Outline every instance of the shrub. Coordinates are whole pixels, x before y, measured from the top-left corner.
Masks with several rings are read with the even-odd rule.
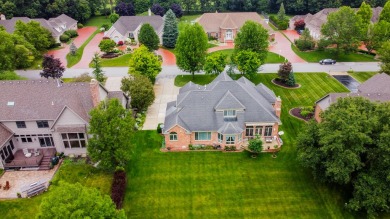
[[[236,146],[232,145],[234,146],[225,146],[225,151],[236,151]]]
[[[112,186],[111,191],[111,198],[116,205],[117,209],[123,208],[122,207],[123,201],[125,193],[126,187],[126,173],[123,168],[118,168],[118,166],[114,174]]]
[[[301,109],[300,113],[302,117],[306,118],[311,115],[314,111],[314,108],[311,106],[305,106],[307,107],[303,107],[299,108]]]
[[[317,44],[317,49],[321,51],[322,51],[327,47],[331,44],[330,43],[328,40],[324,39],[320,39]]]
[[[314,49],[315,45],[315,42],[314,41],[306,40],[296,39],[294,42],[297,48],[302,51],[310,50]]]
[[[70,37],[68,35],[64,34],[63,33],[60,37],[60,41],[65,43],[69,41]]]
[[[287,29],[289,25],[289,21],[288,20],[284,20],[280,21],[275,15],[271,15],[269,18],[270,21],[280,30],[285,30]]]
[[[64,32],[64,34],[69,36],[71,38],[77,37],[78,35],[77,31],[75,30],[68,30]]]
[[[12,71],[0,71],[0,80],[23,80],[23,78],[14,72]]]
[[[109,29],[109,25],[108,24],[104,24],[100,27],[103,28],[105,28],[103,29],[107,31]]]
[[[116,44],[119,46],[125,45],[124,44],[124,42],[123,41],[120,41]]]
[[[90,75],[86,72],[87,73],[84,73],[78,76],[73,78],[72,82],[90,82],[92,78],[93,77],[89,76]]]
[[[80,29],[84,27],[82,23],[78,23],[77,26],[78,29]]]
[[[301,30],[305,29],[305,23],[303,19],[299,20],[298,20],[294,22],[295,29],[297,30]]]
[[[163,123],[159,123],[157,127],[157,133],[159,134],[163,133],[162,132],[161,124]]]

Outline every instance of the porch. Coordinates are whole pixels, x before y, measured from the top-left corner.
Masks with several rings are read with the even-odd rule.
[[[17,150],[13,156],[13,157],[14,158],[10,157],[4,162],[4,165],[5,169],[24,168],[34,168],[40,170],[44,170],[50,169],[50,159],[56,154],[56,150],[53,146],[53,148],[41,148],[36,150],[34,149],[28,149],[28,153],[30,153],[31,157],[26,157],[22,149]],[[37,153],[34,152],[37,151]]]
[[[277,136],[273,137],[259,137],[262,139],[263,145],[262,143],[263,148],[263,152],[274,152],[275,150],[279,150],[280,148],[283,144],[283,142],[281,138]],[[243,148],[247,148],[249,144],[249,140],[253,139],[255,137],[247,137],[243,139]]]

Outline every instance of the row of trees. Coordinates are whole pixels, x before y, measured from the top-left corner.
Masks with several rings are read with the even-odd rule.
[[[15,26],[15,30],[13,34],[6,32],[4,27],[0,26],[0,54],[1,52],[0,61],[0,71],[5,70],[13,70],[17,68],[26,68],[30,67],[35,59],[41,56],[41,54],[51,47],[55,43],[54,39],[49,31],[41,26],[39,22],[31,21],[27,23],[23,23],[22,21],[17,21]]]

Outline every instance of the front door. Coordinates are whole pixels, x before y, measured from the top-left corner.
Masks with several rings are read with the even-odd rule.
[[[225,39],[228,40],[232,40],[233,38],[233,31],[230,29],[226,30],[226,32]]]

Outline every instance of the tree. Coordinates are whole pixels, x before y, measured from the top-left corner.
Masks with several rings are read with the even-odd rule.
[[[15,4],[14,3],[9,1],[5,1],[1,8],[0,8],[2,13],[6,16],[7,19],[9,19],[13,18],[14,14],[17,10],[15,9],[17,9]]]
[[[150,6],[150,1],[140,0],[134,0],[134,5],[136,14],[140,14],[148,11],[148,10]]]
[[[165,11],[164,12],[164,8],[159,5],[161,4],[155,3],[157,4],[153,4],[151,8],[151,12],[152,10],[153,14],[158,15],[162,17],[163,16]]]
[[[390,23],[390,2],[388,1],[387,1],[384,6],[382,11],[381,12],[379,17],[379,21],[385,21]]]
[[[99,44],[99,46],[100,50],[106,53],[108,53],[112,51],[116,46],[116,45],[115,41],[114,41],[110,39],[103,39]]]
[[[87,150],[89,155],[94,162],[99,162],[99,167],[110,170],[114,170],[118,166],[124,167],[131,158],[132,141],[131,140],[134,132],[135,122],[131,111],[124,109],[120,102],[116,97],[107,101],[103,101],[95,108],[91,110],[90,115],[91,116],[88,134],[92,136],[88,140]]]
[[[317,179],[333,184],[337,184],[352,190],[351,198],[346,205],[347,208],[358,211],[364,209],[371,216],[375,216],[377,212],[389,212],[390,202],[388,196],[390,189],[388,182],[390,159],[389,145],[390,103],[384,103],[380,104],[361,97],[348,97],[344,98],[340,98],[325,111],[321,114],[322,122],[318,123],[312,121],[307,126],[298,136],[297,141],[298,158],[303,166],[310,168]]]
[[[249,50],[257,53],[259,58],[261,62],[261,64],[264,63],[267,57],[268,51],[268,44],[269,46],[268,38],[269,36],[267,30],[263,28],[261,24],[251,21],[246,21],[238,33],[236,38],[235,41],[235,49],[236,51]]]
[[[33,57],[30,51],[30,50],[23,45],[17,45],[19,44],[15,45],[15,58],[13,61],[15,62],[16,68],[27,68],[31,66],[34,60],[34,55]]]
[[[315,42],[313,38],[310,34],[310,32],[307,28],[305,29],[304,29],[302,33],[299,38],[300,39],[296,39],[294,42],[298,49],[302,51],[310,50],[314,49],[315,45]]]
[[[104,74],[104,72],[101,67],[100,58],[98,53],[96,51],[95,53],[92,60],[92,66],[93,70],[92,72],[95,77],[96,80],[100,82],[103,82],[106,78]]]
[[[354,10],[349,7],[342,6],[338,11],[329,14],[326,23],[322,25],[321,32],[323,37],[328,39],[331,44],[336,44],[336,54],[339,54],[341,52],[348,53],[356,50],[359,45],[362,38],[363,32],[361,17],[356,15]]]
[[[283,2],[282,2],[280,6],[279,10],[277,14],[277,17],[279,21],[285,21],[286,19],[285,10]]]
[[[253,153],[256,154],[261,153],[263,149],[263,142],[259,136],[257,135],[256,137],[250,140],[249,141],[248,149]]]
[[[122,218],[126,218],[124,210],[116,210],[115,205],[108,195],[103,195],[95,188],[82,186],[80,183],[71,184],[60,181],[58,185],[54,186],[41,202],[40,211],[37,218],[41,219],[60,218]]]
[[[58,79],[62,77],[65,70],[65,69],[61,62],[59,58],[54,58],[54,56],[52,55],[46,55],[43,57],[42,68],[43,68],[42,72],[40,72],[41,77],[48,78]]]
[[[183,12],[181,6],[179,4],[175,3],[173,4],[172,4],[170,9],[172,10],[177,18],[181,18],[183,16]]]
[[[291,62],[286,62],[279,65],[278,75],[283,81],[287,81],[287,80],[289,76],[292,71],[292,66]]]
[[[163,30],[162,41],[163,46],[169,48],[173,48],[175,47],[178,36],[178,27],[176,17],[172,10],[170,8],[165,15],[164,24]]]
[[[365,3],[365,1],[363,1],[359,9],[356,14],[361,18],[362,22],[362,24],[368,27],[368,26],[371,22],[371,18],[373,13],[370,5]]]
[[[74,43],[75,42],[72,42],[69,48],[70,50],[71,55],[74,55],[72,56],[76,55],[77,49],[77,48]]]
[[[17,21],[16,22],[15,29],[14,33],[18,35],[23,36],[27,42],[28,42],[35,47],[34,48],[40,52],[43,52],[50,48],[50,46],[54,44],[54,39],[52,36],[50,31],[40,25],[40,23],[36,21],[31,21],[27,23],[23,23],[23,22],[19,20]]]
[[[5,31],[0,31],[0,40],[1,38],[0,45],[0,55],[1,53],[0,60],[0,70],[14,70],[15,66],[14,65],[14,57],[15,53],[14,48],[14,42],[11,35]]]
[[[128,73],[131,75],[135,75],[138,74],[143,75],[150,79],[150,81],[154,83],[155,79],[155,78],[162,69],[161,67],[161,63],[156,55],[155,55],[151,52],[143,45],[141,45],[137,50],[136,48],[132,54],[131,54],[129,62],[129,69]]]
[[[248,78],[250,78],[257,73],[259,68],[261,65],[261,61],[258,54],[252,51],[248,50],[244,50],[237,53],[236,60],[238,70],[244,75],[247,75]]]
[[[143,111],[147,109],[153,102],[155,98],[155,94],[154,92],[153,85],[150,80],[146,77],[142,75],[133,75],[135,76],[126,77],[122,79],[122,81],[121,90],[129,96],[131,97],[131,106],[139,111]]]
[[[111,13],[113,14],[110,14],[109,18],[111,23],[113,24],[119,19],[119,15],[115,13]]]
[[[195,23],[194,25],[187,25],[182,32],[180,32],[176,45],[176,52],[177,64],[180,69],[184,71],[190,72],[194,79],[194,73],[203,69],[204,62],[207,55],[208,43],[208,39],[206,34],[203,29],[199,24]]]
[[[157,50],[159,47],[159,42],[160,44],[159,38],[154,29],[149,23],[146,23],[141,26],[139,35],[138,37],[140,44],[144,45],[151,51]]]
[[[133,3],[127,3],[127,4],[123,2],[118,2],[118,3],[115,8],[115,11],[118,15],[123,16],[135,16],[135,12],[134,7],[132,4]]]
[[[294,87],[296,83],[295,81],[295,77],[293,71],[291,71],[288,76],[286,83],[286,85],[291,86],[289,87]]]
[[[222,53],[218,53],[218,52],[216,53],[212,53],[207,56],[206,59],[204,66],[204,70],[206,74],[219,74],[224,71],[226,64],[226,55]]]
[[[386,41],[377,52],[379,56],[379,60],[381,61],[380,67],[381,69],[380,71],[385,73],[389,75],[390,75],[390,41]]]

